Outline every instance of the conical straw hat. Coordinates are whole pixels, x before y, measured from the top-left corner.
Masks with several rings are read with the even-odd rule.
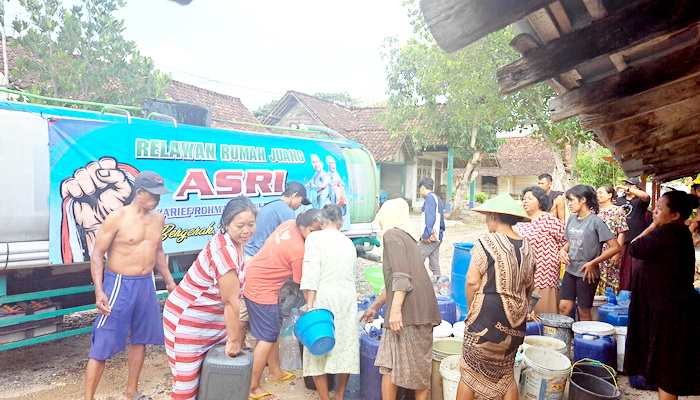
[[[501,194],[486,201],[481,205],[473,209],[473,211],[484,213],[494,213],[510,215],[523,218],[523,219],[530,220],[530,218],[525,211],[521,203],[515,200],[508,194]]]

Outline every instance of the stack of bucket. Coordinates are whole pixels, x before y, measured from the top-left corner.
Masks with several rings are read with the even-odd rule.
[[[461,338],[446,338],[435,340],[433,344],[432,359],[431,400],[455,400],[460,373],[459,362],[462,352],[463,339]]]

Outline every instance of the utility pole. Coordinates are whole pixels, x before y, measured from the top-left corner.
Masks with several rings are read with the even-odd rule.
[[[6,28],[7,24],[5,4],[5,0],[0,0],[2,3],[2,8],[3,12],[1,24],[0,29],[0,46],[2,47],[3,69],[3,78],[0,82],[0,87],[9,87],[9,68],[7,54]]]

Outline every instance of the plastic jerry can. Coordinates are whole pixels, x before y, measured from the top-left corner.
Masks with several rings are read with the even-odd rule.
[[[202,366],[198,400],[248,400],[253,360],[252,352],[249,350],[243,350],[242,354],[232,358],[226,355],[224,351],[224,345],[218,345],[209,350]]]

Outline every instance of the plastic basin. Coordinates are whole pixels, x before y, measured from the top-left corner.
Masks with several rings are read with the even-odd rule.
[[[297,321],[294,328],[295,335],[299,340],[313,355],[318,356],[324,355],[332,350],[335,344],[334,329],[334,316],[332,312],[326,309],[316,309],[303,314]]]
[[[371,266],[364,269],[363,273],[366,280],[370,285],[375,294],[379,295],[384,288],[384,277],[383,270],[381,266]]]

